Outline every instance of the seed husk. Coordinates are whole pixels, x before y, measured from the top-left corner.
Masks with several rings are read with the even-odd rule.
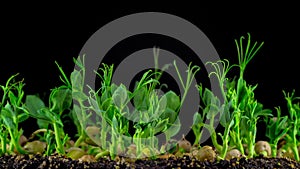
[[[225,158],[226,160],[230,160],[234,158],[241,158],[242,156],[241,152],[237,149],[233,149],[231,150],[226,153],[226,157]]]
[[[187,140],[186,139],[184,135],[183,135],[181,140],[178,141],[178,144],[179,150],[183,150],[185,152],[190,152],[191,148],[192,148],[191,143]]]
[[[198,150],[197,154],[195,154],[196,159],[203,162],[203,161],[207,161],[211,162],[215,160],[216,158],[216,153],[211,146],[207,146],[207,145],[202,147]]]
[[[46,143],[38,140],[33,140],[35,141],[27,142],[24,146],[24,148],[28,153],[32,154],[43,153],[45,151],[46,147]]]
[[[257,141],[255,145],[255,150],[256,154],[267,156],[270,156],[271,154],[271,149],[270,144],[266,141]]]

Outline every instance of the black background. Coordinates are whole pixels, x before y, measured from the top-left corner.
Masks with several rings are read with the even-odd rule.
[[[231,63],[237,63],[237,54],[234,40],[242,36],[247,36],[247,32],[251,33],[253,41],[264,42],[265,44],[248,66],[245,73],[245,78],[251,85],[259,84],[256,90],[256,98],[268,108],[274,109],[275,105],[285,107],[285,101],[282,93],[283,89],[290,91],[296,88],[296,94],[300,94],[299,69],[299,26],[297,25],[299,12],[294,4],[277,4],[267,5],[257,4],[226,7],[216,4],[209,6],[192,4],[188,5],[178,4],[170,4],[166,5],[156,4],[152,5],[148,4],[131,7],[116,3],[110,6],[102,4],[93,4],[85,5],[80,8],[74,8],[68,5],[63,6],[59,4],[35,6],[2,6],[6,9],[1,16],[1,38],[0,81],[2,85],[13,74],[20,73],[19,77],[24,79],[26,84],[25,89],[26,94],[48,93],[50,89],[60,85],[59,72],[54,62],[57,61],[69,76],[74,67],[72,58],[77,57],[85,42],[99,29],[106,24],[122,16],[139,12],[162,12],[176,15],[189,21],[199,27],[211,41],[221,58],[229,59]]]

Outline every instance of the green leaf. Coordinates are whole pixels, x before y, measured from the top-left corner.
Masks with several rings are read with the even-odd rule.
[[[208,89],[206,87],[203,94],[203,98],[202,99],[205,105],[210,105],[212,101],[213,96],[214,97],[213,93]]]
[[[112,120],[112,128],[114,132],[119,132],[118,131],[118,127],[119,128],[118,124],[118,120],[117,119],[114,115],[113,117]],[[114,133],[116,134],[118,133]]]
[[[49,120],[37,119],[37,126],[38,124],[39,128],[44,129],[48,129],[48,127],[50,123],[50,121]]]
[[[25,102],[25,105],[28,110],[30,114],[35,115],[33,114],[38,114],[38,111],[41,109],[46,107],[43,101],[38,97],[34,95],[27,95]]]
[[[13,121],[13,117],[12,114],[14,114],[11,109],[12,108],[8,108],[11,106],[7,104],[1,111],[1,117],[4,123],[4,124],[7,128],[8,129],[13,131],[16,130],[16,126]]]
[[[14,111],[12,106],[8,103],[7,103],[4,108],[6,111],[7,109],[7,111],[9,114],[10,115],[6,117],[8,117],[13,118],[17,116],[17,113]],[[6,115],[8,115],[7,113]]]
[[[18,99],[11,90],[10,92],[9,90],[8,95],[9,99],[11,104],[13,105],[17,105]]]
[[[44,103],[38,96],[33,95],[29,95],[26,97],[25,104],[26,108],[28,109],[29,115],[37,119],[37,123],[40,129],[41,128],[48,128],[48,126],[51,121],[49,118],[45,118],[41,113],[40,115],[40,110],[46,107]]]
[[[109,87],[109,89],[103,90],[105,89],[102,90],[100,98],[101,102],[104,102],[106,100],[111,99],[111,93],[110,89],[112,87]]]
[[[143,111],[140,111],[140,115],[141,119],[140,120],[145,123],[148,123],[150,120],[149,113],[148,112],[144,113]]]
[[[224,128],[226,126],[230,118],[229,112],[225,110],[224,109],[220,116],[220,123]]]
[[[89,104],[94,111],[98,114],[102,113],[101,112],[100,108],[99,107],[98,103],[93,97],[89,97],[88,100]]]
[[[126,87],[122,84],[114,91],[114,92],[112,96],[113,103],[119,108],[122,108],[126,103],[128,99],[128,96]]]
[[[177,118],[178,114],[178,113],[171,109],[167,108],[166,108],[164,112],[161,114],[160,118],[163,119],[169,119],[169,123],[172,123],[170,124],[174,123]]]
[[[18,120],[19,124],[20,123],[28,119],[29,117],[30,116],[26,113],[22,113],[17,116]]]
[[[57,118],[56,120],[55,113],[53,113],[49,110],[50,109],[46,107],[41,109],[40,109],[37,114],[33,115],[34,118],[35,116],[35,118],[47,121],[50,123],[56,122]]]
[[[268,109],[263,109],[263,110],[256,112],[255,111],[254,117],[256,118],[260,116],[272,116],[272,110]]]
[[[50,95],[50,100],[52,104],[51,109],[51,111],[56,112],[54,113],[61,114],[64,110],[69,109],[72,103],[72,91],[70,89],[66,88],[57,88],[53,90]]]
[[[160,99],[154,113],[154,117],[153,115],[154,118],[158,118],[164,111],[167,107],[167,101],[168,103],[167,98],[167,96],[165,95],[163,95]]]
[[[166,129],[167,125],[166,124],[168,123],[168,119],[163,119],[165,120],[160,120],[153,126],[152,127],[154,130],[154,135]]]
[[[240,103],[246,98],[247,94],[246,84],[245,80],[244,80],[241,78],[239,78],[237,85],[237,102]]]
[[[181,104],[179,96],[177,96],[175,92],[171,91],[169,91],[163,96],[165,96],[167,100],[167,105],[165,106],[172,110],[177,111]]]
[[[217,105],[211,104],[211,105],[206,107],[205,110],[206,114],[207,112],[206,117],[208,119],[212,119],[219,113],[220,109]]]
[[[78,92],[79,90],[79,92],[83,91],[83,79],[80,71],[76,70],[74,70],[71,74],[70,80],[71,78],[72,89],[74,92]]]
[[[178,118],[177,117],[174,123],[170,123],[169,121],[168,125],[169,124],[166,130],[164,131],[165,135],[167,135],[168,138],[170,138],[178,133],[181,127],[180,119]]]
[[[76,119],[80,122],[78,123],[83,124],[84,119],[85,120],[82,114],[83,113],[80,107],[78,106],[80,105],[74,104],[73,107],[73,114],[74,112]]]
[[[109,98],[105,100],[101,103],[100,108],[104,111],[108,110],[109,108],[112,104],[112,98]]]
[[[146,87],[142,87],[140,88],[133,92],[135,93],[134,94],[133,101],[135,109],[140,110],[146,110],[148,109],[149,101],[147,93],[147,91]]]
[[[73,99],[77,100],[82,102],[88,99],[88,97],[85,93],[78,91],[72,91],[72,95]]]
[[[234,125],[234,121],[235,122],[233,118],[230,120],[229,126],[228,124],[228,128],[230,128]]]
[[[112,123],[113,117],[116,117],[114,116],[116,109],[115,111],[115,107],[111,106],[110,106],[108,110],[105,110],[107,111],[103,114],[105,115],[104,117],[106,120],[108,124],[109,122],[110,126]]]
[[[109,92],[108,93],[109,94],[109,97],[108,98],[110,98],[112,95],[118,89],[119,86],[116,85],[115,83],[111,84],[111,86],[108,87],[108,89],[110,89],[108,90]],[[126,87],[125,87],[126,88]],[[109,90],[110,90],[110,91]],[[109,93],[110,92],[110,93]]]
[[[288,116],[283,116],[285,117],[282,117],[277,127],[277,128],[282,129],[287,128],[287,124]]]
[[[203,119],[201,115],[197,112],[193,115],[193,125],[197,125],[203,122]]]

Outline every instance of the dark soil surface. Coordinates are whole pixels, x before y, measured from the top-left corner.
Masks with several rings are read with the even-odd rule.
[[[233,159],[229,161],[223,160],[216,162],[202,162],[192,159],[188,156],[183,156],[185,157],[175,159],[175,158],[164,159],[150,160],[137,160],[134,162],[129,162],[123,158],[116,161],[107,159],[102,159],[95,162],[84,162],[77,160],[72,160],[68,158],[53,156],[45,157],[37,155],[31,157],[27,155],[22,156],[4,156],[0,157],[0,169],[40,169],[44,168],[49,169],[83,169],[87,168],[91,169],[112,168],[161,168],[217,168],[215,169],[233,168],[237,169],[239,168],[248,169],[263,168],[276,169],[282,168],[286,169],[291,168],[300,168],[300,163],[286,158],[271,158],[257,157],[252,159],[248,159],[242,158],[238,160],[237,159]]]

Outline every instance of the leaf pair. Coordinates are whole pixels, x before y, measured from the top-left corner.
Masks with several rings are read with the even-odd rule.
[[[49,99],[52,106],[50,108],[46,107],[44,103],[38,96],[32,95],[28,95],[26,98],[25,104],[28,110],[29,114],[38,120],[39,127],[42,128],[48,128],[48,123],[57,123],[62,127],[63,125],[61,121],[61,116],[62,114],[65,110],[70,108],[72,101],[72,99],[71,90],[67,88],[55,88],[50,95],[50,99]]]

